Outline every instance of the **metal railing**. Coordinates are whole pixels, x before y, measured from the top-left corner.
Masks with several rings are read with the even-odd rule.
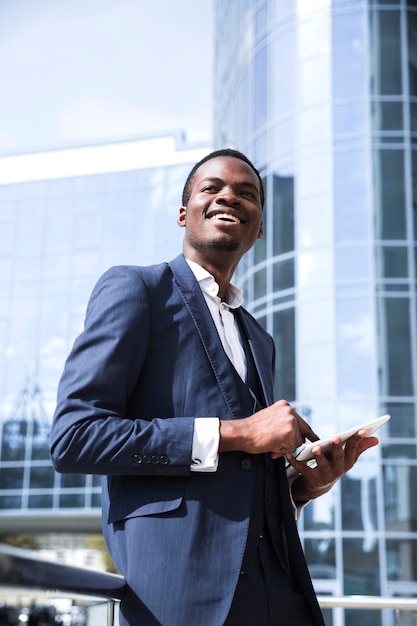
[[[58,563],[38,558],[35,553],[0,544],[0,586],[24,589],[37,590],[52,593],[56,596],[72,594],[81,597],[105,599],[108,603],[107,618],[107,626],[114,626],[115,620],[115,602],[121,599],[125,591],[126,586],[123,577],[116,575]],[[360,609],[373,610],[389,609],[393,610],[396,616],[396,623],[400,624],[398,617],[400,611],[417,611],[417,598],[366,596],[340,596],[318,595],[318,600],[322,609]]]
[[[123,577],[117,575],[58,563],[38,558],[34,553],[0,544],[0,586],[52,592],[57,596],[61,594],[65,595],[72,594],[79,596],[100,598],[108,600],[107,622],[108,626],[114,626],[115,601],[120,600],[124,593],[126,585]]]

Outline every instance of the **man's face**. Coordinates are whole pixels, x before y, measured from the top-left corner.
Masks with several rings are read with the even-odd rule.
[[[221,156],[214,158],[202,164],[196,172],[192,182],[190,198],[187,207],[181,207],[178,219],[178,225],[186,227],[184,250],[185,254],[198,262],[209,258],[213,260],[213,253],[234,253],[233,260],[237,260],[252,247],[257,238],[262,237],[262,211],[259,179],[250,166],[238,158]]]

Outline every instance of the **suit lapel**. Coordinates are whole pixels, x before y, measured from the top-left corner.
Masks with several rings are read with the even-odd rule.
[[[220,338],[198,282],[184,258],[182,254],[169,263],[169,265],[173,273],[175,283],[179,293],[193,321],[217,381],[231,414],[235,418],[240,417],[240,404],[237,397],[232,364],[225,354]]]
[[[233,366],[228,358],[224,358],[225,354],[217,330],[198,283],[193,273],[182,255],[173,260],[169,265],[173,273],[174,281],[194,323],[218,383],[231,412],[234,417],[239,417],[239,405],[236,401],[236,390],[233,373]],[[236,311],[245,334],[259,377],[263,393],[267,404],[271,404],[273,400],[271,361],[271,344],[249,314],[244,309],[240,308]]]

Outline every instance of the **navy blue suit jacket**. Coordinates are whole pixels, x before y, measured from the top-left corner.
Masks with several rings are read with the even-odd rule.
[[[104,534],[112,557],[129,585],[122,607],[127,623],[172,626],[217,626],[223,623],[229,610],[239,575],[248,535],[254,480],[250,455],[238,452],[221,454],[217,473],[190,473],[194,417],[242,418],[251,413],[237,392],[233,367],[226,355],[198,283],[182,255],[170,262],[148,267],[114,267],[104,274],[96,285],[87,308],[85,329],[75,342],[60,382],[51,438],[51,456],[57,471],[102,474],[104,478],[102,502]],[[274,465],[289,549],[293,577],[305,592],[318,625],[322,622],[299,541],[282,460]],[[240,322],[247,336],[267,405],[273,402],[274,347],[272,339],[242,307],[238,312]]]

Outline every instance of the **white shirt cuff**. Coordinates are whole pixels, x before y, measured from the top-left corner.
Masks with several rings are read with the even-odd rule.
[[[190,468],[192,472],[215,472],[218,466],[220,434],[219,431],[219,419],[211,417],[209,418],[194,418],[194,426],[192,450],[192,462]]]

